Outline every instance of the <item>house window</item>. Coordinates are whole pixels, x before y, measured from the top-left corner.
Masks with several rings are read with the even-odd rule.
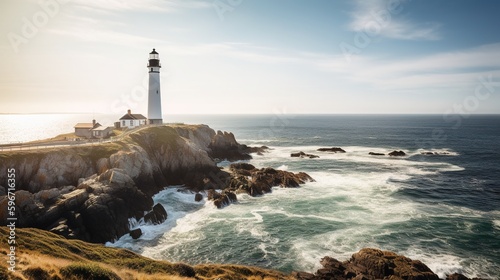
[[[122,121],[122,126],[125,126],[125,120]]]
[[[135,126],[133,124],[133,120],[130,120],[130,126]]]

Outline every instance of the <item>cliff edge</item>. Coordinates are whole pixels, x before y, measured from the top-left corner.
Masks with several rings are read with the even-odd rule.
[[[34,227],[48,230],[72,238],[76,238],[86,241],[102,243],[116,239],[129,231],[128,222],[129,218],[142,218],[153,206],[152,196],[168,185],[184,185],[195,192],[209,188],[223,188],[229,174],[219,169],[216,164],[216,159],[230,158],[232,160],[252,158],[248,153],[255,150],[237,143],[232,133],[216,131],[205,125],[167,125],[143,128],[116,141],[90,145],[23,151],[0,152],[0,224],[5,225],[7,220],[8,188],[2,183],[7,182],[8,170],[15,170],[16,187],[15,192],[16,215],[19,227]]]

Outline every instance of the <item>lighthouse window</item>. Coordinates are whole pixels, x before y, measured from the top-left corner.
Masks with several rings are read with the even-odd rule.
[[[153,70],[153,68],[151,68],[151,73]]]

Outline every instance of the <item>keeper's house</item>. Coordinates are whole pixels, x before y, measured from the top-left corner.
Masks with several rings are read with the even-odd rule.
[[[146,124],[147,118],[141,114],[132,114],[130,109],[129,109],[126,114],[119,119],[119,124],[121,128],[129,128],[129,129],[144,125]]]
[[[105,127],[93,120],[92,123],[77,123],[74,127],[75,131],[75,135],[78,137],[86,138],[90,139],[91,138],[97,138],[99,139],[106,138],[110,137],[113,131],[113,127]]]
[[[110,137],[113,131],[113,128],[115,127],[109,127],[99,126],[99,127],[92,129],[92,137],[95,138],[101,139]]]
[[[96,128],[101,127],[101,124],[97,123],[96,120],[93,120],[92,123],[77,123],[74,127],[75,131],[75,135],[78,137],[91,138],[92,136],[92,130]]]

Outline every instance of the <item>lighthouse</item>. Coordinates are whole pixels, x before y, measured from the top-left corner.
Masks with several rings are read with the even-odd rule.
[[[149,83],[148,106],[148,124],[162,124],[163,122],[162,118],[161,101],[160,78],[160,71],[161,65],[159,59],[159,54],[154,49],[149,55],[148,67],[149,75]]]

